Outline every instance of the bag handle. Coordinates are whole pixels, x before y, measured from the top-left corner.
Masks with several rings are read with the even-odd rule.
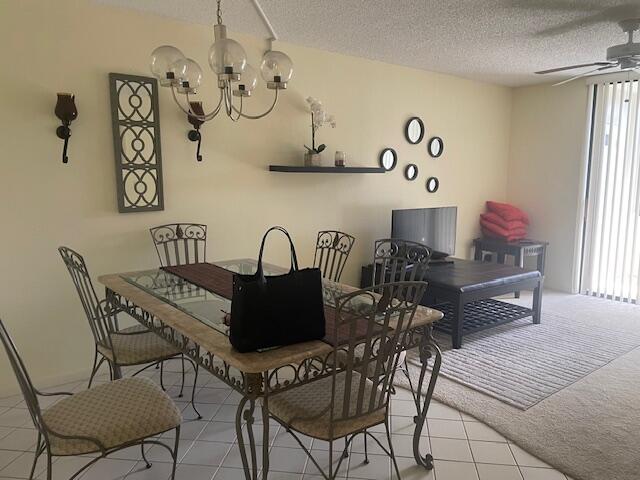
[[[266,231],[263,237],[259,253],[257,269],[255,275],[261,279],[266,282],[263,271],[262,258],[266,240],[269,233],[275,230],[280,231],[285,234],[288,240],[290,245],[291,261],[291,266],[290,273],[298,270],[298,263],[294,245],[290,235],[282,226],[273,226]]]

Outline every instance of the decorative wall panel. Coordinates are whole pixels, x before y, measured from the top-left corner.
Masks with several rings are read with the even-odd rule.
[[[118,206],[120,213],[164,210],[158,94],[158,85],[156,79],[148,77],[111,73],[109,75],[117,189]]]

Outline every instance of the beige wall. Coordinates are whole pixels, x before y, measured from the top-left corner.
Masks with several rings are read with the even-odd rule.
[[[205,104],[212,105],[214,77],[208,70],[206,56],[212,37],[211,29],[129,11],[96,6],[84,0],[5,0],[0,3],[0,29],[3,35],[3,73],[0,77],[2,166],[0,181],[1,264],[0,314],[15,337],[35,380],[45,383],[87,371],[92,355],[92,341],[75,292],[55,248],[66,244],[83,253],[94,276],[109,272],[155,267],[157,262],[147,229],[155,224],[191,220],[210,224],[209,259],[255,256],[261,234],[270,225],[281,224],[290,229],[303,262],[310,262],[316,230],[335,227],[355,234],[357,242],[344,279],[357,284],[360,265],[368,260],[373,239],[388,235],[392,208],[455,205],[459,206],[457,255],[468,256],[470,240],[477,234],[477,217],[487,199],[505,200],[511,105],[511,89],[290,45],[283,45],[295,63],[294,79],[275,112],[262,121],[233,123],[222,117],[204,126],[203,163],[194,162],[194,144],[185,139],[189,126],[163,89],[160,100],[166,210],[154,213],[118,214],[116,203],[107,73],[114,72],[148,75],[148,55],[157,44],[173,43],[206,67]],[[309,135],[304,98],[310,94],[322,100],[339,121],[337,129],[320,131],[320,140],[327,144],[331,159],[336,149],[347,151],[350,165],[376,165],[378,152],[387,145],[398,149],[399,167],[386,175],[301,175],[268,173],[268,164],[298,164]],[[76,93],[79,117],[72,127],[68,166],[60,163],[62,143],[54,134],[57,123],[53,110],[57,90]],[[411,146],[403,139],[403,124],[412,114],[423,117],[429,133],[445,138],[446,153],[438,160],[428,158],[425,145]],[[262,40],[239,35],[255,65],[260,55]],[[14,388],[4,355],[0,355],[0,391]],[[411,161],[420,165],[420,180],[410,183],[403,179],[403,167]],[[423,184],[428,175],[438,175],[442,184],[437,194],[427,194]],[[246,109],[261,109],[271,99],[262,91]],[[269,259],[284,262],[280,243],[274,240]]]
[[[549,241],[545,280],[545,287],[571,292],[575,267],[578,204],[581,193],[580,179],[583,162],[588,105],[588,88],[583,81],[577,81],[561,86],[544,85],[514,89],[513,100],[511,146],[508,179],[508,200],[529,212],[531,218],[530,237]]]

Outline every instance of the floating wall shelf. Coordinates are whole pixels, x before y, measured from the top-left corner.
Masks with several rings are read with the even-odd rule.
[[[297,173],[340,173],[344,174],[373,173],[385,173],[384,168],[378,167],[346,167],[324,166],[294,166],[274,165],[270,165],[268,170],[274,172]]]

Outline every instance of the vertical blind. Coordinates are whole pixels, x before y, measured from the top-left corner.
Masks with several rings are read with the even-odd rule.
[[[592,85],[593,103],[584,239],[582,286],[583,293],[625,301],[636,302],[640,296],[640,191],[639,187],[640,103],[638,80],[627,80]]]

